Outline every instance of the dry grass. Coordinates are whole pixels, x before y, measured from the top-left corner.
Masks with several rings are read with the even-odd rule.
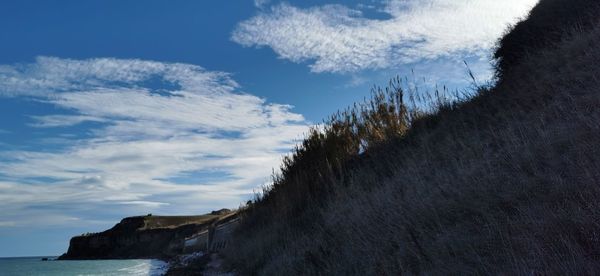
[[[151,229],[170,228],[175,228],[183,225],[192,224],[206,224],[217,220],[223,216],[219,215],[214,215],[206,214],[208,215],[190,216],[144,216],[144,225],[141,230]]]
[[[313,130],[301,146],[282,164],[282,173],[274,177],[274,186],[269,188],[241,213],[242,225],[225,254],[229,265],[242,274],[271,275],[352,275],[443,274],[592,274],[600,270],[600,88],[600,27],[573,32],[553,42],[553,46],[524,57],[503,73],[498,86],[478,90],[475,98],[450,104],[444,101],[434,114],[424,114],[406,106],[396,80],[388,92],[375,92],[373,100],[333,116],[322,128]]]

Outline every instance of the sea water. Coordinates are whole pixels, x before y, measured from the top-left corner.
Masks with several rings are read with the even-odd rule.
[[[59,275],[63,276],[78,275],[86,276],[99,275],[162,275],[166,272],[167,266],[165,262],[157,260],[120,260],[66,261],[54,261],[55,257],[46,257],[50,261],[42,261],[42,257],[21,257],[17,258],[0,258],[0,276],[43,275],[52,276]]]

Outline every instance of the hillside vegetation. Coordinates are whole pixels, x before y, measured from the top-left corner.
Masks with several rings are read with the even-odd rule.
[[[500,41],[496,54],[498,82],[493,86],[478,88],[470,98],[443,97],[447,91],[438,91],[430,99],[406,89],[400,79],[392,81],[387,90],[375,90],[372,99],[331,116],[322,126],[311,131],[306,138],[282,164],[281,171],[256,199],[241,211],[241,224],[232,243],[223,254],[229,266],[244,275],[383,275],[414,274],[592,274],[600,270],[600,26],[600,7],[592,0],[542,0],[527,20],[518,24]],[[423,108],[423,102],[431,103],[430,108]]]
[[[213,221],[221,217],[218,215],[205,214],[207,215],[191,216],[143,216],[143,226],[139,229],[153,229],[170,228],[174,228],[178,227],[182,225],[191,224],[205,224],[209,222]]]
[[[176,228],[183,225],[194,224],[205,224],[214,223],[228,218],[232,216],[235,216],[235,212],[227,209],[222,209],[217,211],[213,211],[210,213],[202,215],[188,216],[155,216],[149,215],[141,217],[135,217],[143,219],[143,224],[140,229],[141,230],[153,229],[170,228]]]

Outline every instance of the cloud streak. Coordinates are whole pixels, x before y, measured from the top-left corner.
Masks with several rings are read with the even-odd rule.
[[[354,72],[366,69],[383,69],[427,59],[431,60],[458,54],[477,55],[485,55],[509,24],[524,16],[535,4],[537,0],[402,0],[391,0],[384,2],[381,12],[388,18],[380,19],[368,18],[363,15],[362,11],[341,5],[326,5],[304,9],[295,7],[289,4],[279,4],[266,11],[261,11],[255,16],[238,24],[231,37],[233,41],[245,46],[268,47],[272,48],[280,58],[298,62],[308,62],[312,72]]]
[[[288,151],[308,124],[302,115],[291,112],[291,106],[269,103],[264,99],[240,91],[239,85],[226,73],[208,71],[196,65],[112,58],[80,60],[40,57],[33,63],[0,66],[0,97],[21,97],[57,107],[58,112],[32,117],[31,128],[61,128],[65,131],[85,131],[92,135],[71,137],[72,142],[57,150],[0,150],[0,208],[7,211],[0,214],[0,227],[30,223],[22,219],[28,215],[62,218],[55,220],[64,223],[82,223],[78,218],[96,214],[101,217],[109,216],[112,208],[120,210],[119,216],[151,212],[164,214],[193,213],[221,207],[234,207],[251,194],[254,189],[267,182],[272,169],[278,166],[281,155]],[[86,122],[95,122],[93,126],[82,126]],[[90,222],[98,218],[89,217]]]

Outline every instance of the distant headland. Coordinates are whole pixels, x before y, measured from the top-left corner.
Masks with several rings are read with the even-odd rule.
[[[59,257],[58,260],[129,259],[158,259],[167,260],[180,254],[194,250],[203,250],[225,246],[229,232],[222,230],[227,228],[222,226],[233,226],[237,221],[237,212],[226,209],[222,209],[207,214],[195,216],[155,216],[151,214],[144,216],[126,217],[109,230],[97,233],[88,233],[72,238],[67,252]]]

